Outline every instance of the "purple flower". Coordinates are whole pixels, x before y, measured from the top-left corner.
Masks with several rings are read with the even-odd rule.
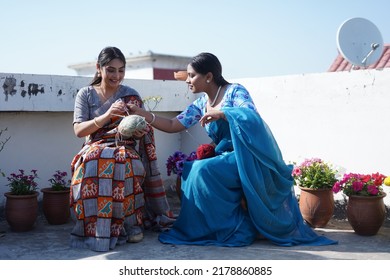
[[[173,155],[169,156],[166,163],[167,171],[167,175],[170,176],[173,172],[173,174],[177,174],[179,176],[181,175],[183,170],[185,160],[186,161],[192,161],[196,159],[196,152],[192,152],[188,155],[185,154],[179,151],[175,151]]]
[[[59,191],[60,190],[64,190],[67,188],[67,184],[70,182],[66,180],[67,172],[63,171],[57,170],[53,175],[48,181],[51,183],[51,187],[55,190]]]
[[[26,175],[24,171],[25,170],[19,169],[19,174],[11,173],[9,177],[7,177],[7,179],[10,183],[8,184],[10,188],[11,193],[17,195],[22,195],[31,194],[35,192],[37,188],[37,184],[34,179],[38,178],[37,174],[37,170],[31,170],[31,174],[30,175]]]

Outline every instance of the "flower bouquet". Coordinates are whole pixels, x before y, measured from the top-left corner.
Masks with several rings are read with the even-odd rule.
[[[386,177],[385,175],[379,173],[367,174],[348,173],[344,174],[343,178],[335,183],[332,189],[334,193],[339,193],[337,192],[343,191],[344,194],[348,196],[352,195],[367,196],[379,196],[383,194],[382,186]]]
[[[34,181],[38,178],[37,171],[38,170],[31,170],[31,174],[29,175],[25,174],[25,170],[19,169],[19,173],[18,174],[14,173],[11,173],[9,177],[6,178],[9,182],[8,186],[9,184],[11,194],[16,195],[26,195],[33,194],[37,189],[37,183]]]
[[[185,154],[179,151],[174,152],[171,156],[169,156],[166,163],[167,170],[167,174],[169,177],[172,173],[180,176],[182,173],[185,160],[186,161],[192,161],[198,159],[203,159],[210,158],[215,156],[215,150],[213,145],[209,144],[201,144],[197,149],[197,150],[192,152],[188,155]]]
[[[382,186],[386,177],[382,174],[378,173],[368,174],[349,173],[344,174],[343,178],[335,183],[333,187],[333,192],[337,193],[341,191],[348,196],[347,211],[347,218],[352,227],[357,234],[366,236],[375,235],[379,230],[385,219],[386,211],[383,199],[386,195],[382,188]]]
[[[183,170],[184,162],[187,161],[192,161],[196,159],[197,159],[196,154],[196,152],[192,152],[188,155],[185,154],[179,151],[177,151],[168,157],[166,164],[167,170],[167,174],[169,177],[172,173],[181,176]]]
[[[196,152],[194,151],[187,155],[179,151],[177,151],[173,153],[173,154],[169,156],[166,163],[167,170],[167,174],[169,177],[172,173],[177,175],[176,182],[176,187],[175,185],[176,192],[180,200],[181,198],[181,175],[183,171],[184,163],[184,162],[188,161],[192,161],[197,159]]]
[[[57,170],[53,175],[48,181],[50,182],[52,190],[56,191],[60,191],[65,190],[70,187],[68,186],[70,182],[69,180],[66,180],[67,172],[63,171]]]
[[[334,199],[332,191],[332,187],[337,180],[336,177],[337,170],[335,169],[329,164],[318,158],[312,158],[310,159],[305,159],[301,164],[297,165],[293,168],[292,175],[295,184],[300,188],[301,192],[299,198],[299,207],[305,221],[312,227],[325,227],[333,215],[334,209]]]
[[[296,165],[293,170],[292,175],[294,180],[294,184],[302,188],[319,189],[331,189],[337,180],[337,170],[335,169],[329,164],[318,158],[313,158],[309,159],[305,159],[300,165]]]

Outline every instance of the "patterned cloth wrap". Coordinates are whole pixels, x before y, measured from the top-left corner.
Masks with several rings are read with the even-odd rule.
[[[71,235],[71,247],[88,248],[95,251],[107,251],[114,248],[118,244],[124,244],[130,236],[135,235],[146,229],[151,229],[159,231],[163,231],[170,227],[174,220],[171,213],[159,169],[158,170],[153,127],[149,126],[150,131],[138,141],[130,137],[121,137],[120,142],[116,137],[121,117],[115,117],[108,123],[91,135],[84,144],[81,150],[73,159],[71,165],[72,177],[70,201],[76,223]],[[122,98],[124,102],[136,104],[142,107],[142,102],[139,96],[128,96]]]

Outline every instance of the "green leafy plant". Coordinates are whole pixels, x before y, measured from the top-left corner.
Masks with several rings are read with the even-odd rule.
[[[383,194],[382,186],[386,177],[385,175],[378,173],[370,174],[366,174],[348,173],[344,174],[343,178],[337,181],[332,188],[334,193],[337,193],[342,190],[344,194],[348,196],[352,195],[369,196],[379,196]]]
[[[63,171],[57,170],[48,181],[50,182],[51,186],[51,188],[55,191],[60,191],[65,190],[70,187],[69,186],[70,181],[68,180],[66,180],[67,174],[68,176],[67,172]]]
[[[337,171],[330,163],[326,163],[322,160],[318,158],[312,158],[310,159],[305,159],[300,165],[295,165],[293,169],[292,174],[294,180],[294,184],[300,187],[314,189],[331,189],[337,180]]]
[[[9,177],[6,178],[9,182],[8,187],[9,185],[11,194],[16,195],[24,195],[33,194],[37,189],[37,183],[34,181],[38,178],[37,171],[38,170],[31,170],[31,174],[29,175],[25,174],[25,170],[19,169],[19,173],[11,173]]]

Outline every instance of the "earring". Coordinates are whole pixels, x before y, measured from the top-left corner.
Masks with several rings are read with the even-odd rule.
[[[208,83],[210,83],[210,81],[208,80],[205,81]]]

